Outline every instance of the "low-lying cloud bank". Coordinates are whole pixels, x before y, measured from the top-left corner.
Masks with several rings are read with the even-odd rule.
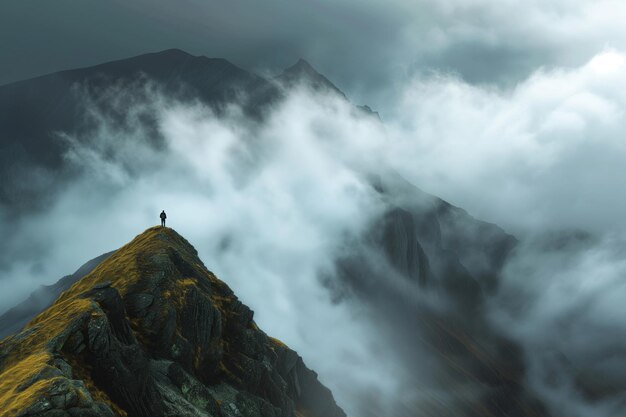
[[[337,395],[340,403],[353,416],[365,415],[358,402],[364,392],[371,392],[384,414],[390,403],[412,403],[403,390],[402,365],[371,324],[370,311],[349,300],[337,303],[318,277],[333,275],[334,261],[384,210],[366,175],[393,168],[424,189],[465,208],[478,217],[501,224],[524,238],[515,258],[508,264],[500,292],[490,302],[492,320],[523,346],[529,366],[528,383],[552,408],[555,416],[613,416],[624,391],[582,396],[589,373],[612,370],[618,387],[626,364],[621,338],[626,322],[619,300],[624,298],[623,221],[626,204],[620,173],[626,162],[626,147],[621,133],[626,125],[626,56],[619,51],[605,50],[579,68],[538,72],[508,92],[477,87],[443,75],[415,79],[394,106],[384,126],[338,98],[296,89],[261,122],[250,121],[234,106],[218,116],[200,104],[171,102],[156,94],[150,102],[135,103],[125,110],[130,123],[122,127],[96,111],[97,130],[87,137],[62,137],[68,144],[67,160],[84,174],[66,187],[47,212],[18,222],[14,252],[32,251],[34,260],[15,263],[0,279],[0,305],[7,308],[37,282],[52,281],[92,257],[122,245],[142,229],[157,223],[160,209],[168,211],[168,223],[195,244],[207,266],[229,283],[240,297],[256,311],[258,324],[299,351]],[[531,238],[549,230],[580,229],[591,231],[596,237],[574,232],[549,241]],[[147,114],[156,121],[160,139],[138,122]],[[128,100],[119,92],[122,107]]]
[[[405,176],[426,189],[466,209],[477,217],[497,223],[520,235],[528,231],[548,229],[580,229],[601,233],[625,231],[622,216],[626,209],[626,196],[622,191],[623,185],[622,168],[626,160],[626,144],[622,132],[626,124],[626,54],[615,50],[605,50],[579,68],[537,72],[511,90],[504,91],[479,88],[452,78],[439,76],[416,80],[408,89],[395,110],[391,124],[400,126],[398,136],[393,138],[390,159]]]

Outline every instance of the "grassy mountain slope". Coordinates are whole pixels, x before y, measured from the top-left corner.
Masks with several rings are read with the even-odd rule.
[[[262,417],[329,416],[345,416],[328,391],[294,351],[259,330],[253,320],[253,312],[239,301],[230,289],[203,265],[193,247],[172,229],[156,227],[148,230],[120,249],[61,295],[53,305],[33,319],[23,331],[0,342],[0,416],[40,416],[44,417],[107,416],[155,417],[162,416],[258,416]]]

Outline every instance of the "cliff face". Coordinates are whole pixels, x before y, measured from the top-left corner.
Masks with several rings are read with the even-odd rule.
[[[331,392],[318,381],[315,373],[307,368],[299,356],[279,341],[269,337],[255,325],[252,311],[240,302],[230,289],[203,265],[193,247],[171,228],[151,228],[120,249],[64,292],[51,306],[36,317],[20,332],[0,342],[0,416],[39,416],[43,417],[108,416],[156,417],[163,416],[233,416],[285,417],[306,416],[342,417],[346,415],[335,403]]]
[[[339,262],[343,277],[354,286],[372,286],[376,293],[380,292],[381,280],[389,280],[380,276],[393,274],[420,292],[438,292],[446,303],[463,314],[475,313],[482,308],[485,297],[497,290],[500,275],[507,258],[517,244],[517,240],[496,225],[481,221],[469,215],[466,211],[421,190],[394,172],[385,172],[370,181],[385,206],[384,214],[374,221],[364,237],[363,242]]]
[[[420,190],[394,173],[387,173],[370,181],[387,207],[385,213],[373,223],[363,240],[338,261],[339,275],[351,294],[355,294],[373,309],[387,340],[394,348],[394,356],[399,358],[416,380],[404,383],[419,392],[425,361],[438,362],[436,378],[429,381],[429,388],[447,393],[445,402],[433,395],[431,403],[423,397],[419,405],[421,415],[444,417],[469,417],[502,416],[516,417],[549,416],[543,406],[524,386],[526,368],[522,351],[516,344],[502,336],[492,325],[486,314],[486,305],[490,294],[497,289],[503,265],[518,241],[497,226],[473,218],[463,210]],[[401,416],[415,413],[409,405],[392,411],[389,415]]]

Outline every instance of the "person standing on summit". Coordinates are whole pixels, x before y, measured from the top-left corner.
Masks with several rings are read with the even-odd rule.
[[[165,227],[165,222],[167,217],[165,212],[164,210],[160,213],[161,225],[163,227]]]

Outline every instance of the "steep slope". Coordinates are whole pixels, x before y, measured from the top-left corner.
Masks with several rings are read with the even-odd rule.
[[[299,59],[295,64],[289,67],[276,77],[279,82],[288,87],[290,87],[299,82],[303,82],[307,84],[315,90],[328,90],[332,91],[345,99],[347,99],[346,95],[326,77],[318,72],[310,63],[303,59]]]
[[[335,403],[329,390],[321,384],[296,353],[258,329],[253,320],[253,312],[239,301],[229,288],[204,267],[195,250],[186,240],[171,229],[156,227],[148,230],[120,249],[63,293],[52,306],[33,319],[22,332],[0,342],[0,416],[40,416],[44,417],[81,416],[130,416],[134,417],[185,416],[340,417],[346,415]]]
[[[384,330],[386,338],[394,348],[394,357],[399,358],[415,381],[406,381],[406,386],[415,386],[416,393],[426,377],[429,387],[445,397],[445,402],[433,394],[432,405],[422,397],[415,405],[409,401],[389,413],[395,417],[414,413],[414,406],[428,415],[440,417],[469,417],[502,416],[516,417],[547,416],[546,408],[524,387],[525,367],[523,352],[516,344],[500,335],[491,325],[485,314],[486,300],[496,290],[503,266],[518,241],[498,226],[474,219],[463,210],[420,190],[393,172],[387,172],[370,180],[388,209],[371,227],[360,243],[351,248],[349,254],[336,262],[346,292],[359,298],[374,311],[379,322],[374,326]],[[437,363],[435,376],[424,376],[424,362]]]
[[[389,206],[381,225],[384,231],[380,245],[386,252],[391,264],[402,269],[401,263],[423,255],[409,252],[410,247],[402,242],[412,236],[415,240],[415,251],[422,252],[431,260],[430,264],[410,274],[413,280],[417,280],[425,286],[449,285],[447,281],[455,275],[466,275],[477,292],[490,293],[496,289],[500,272],[508,256],[517,243],[517,239],[496,225],[479,220],[471,216],[464,210],[423,191],[394,172],[388,172],[374,180],[375,186]],[[481,300],[470,300],[474,306]],[[456,283],[452,283],[449,289],[453,291]]]
[[[62,292],[66,290],[77,281],[89,273],[102,262],[110,256],[113,252],[108,252],[93,259],[85,263],[76,271],[73,274],[62,277],[55,284],[42,286],[33,292],[27,299],[10,309],[0,316],[0,340],[11,334],[20,330],[32,319],[39,313],[50,306]]]
[[[0,86],[0,175],[4,180],[0,186],[0,204],[18,211],[30,208],[41,203],[40,188],[46,190],[47,196],[54,183],[51,179],[62,175],[64,143],[55,136],[59,132],[74,134],[90,128],[85,112],[85,95],[103,111],[111,111],[109,104],[116,99],[106,92],[113,86],[121,90],[136,89],[136,96],[140,97],[142,88],[156,87],[171,99],[198,100],[218,111],[226,105],[235,101],[252,117],[258,116],[268,104],[279,97],[280,93],[273,83],[242,69],[223,59],[194,56],[177,49],[172,49],[84,68],[64,71],[14,83]],[[25,187],[24,182],[38,184],[39,188]],[[123,123],[125,114],[115,114]]]
[[[242,69],[223,59],[192,55],[177,49],[170,49],[88,67],[63,71],[0,86],[0,178],[0,208],[8,214],[17,216],[27,211],[41,209],[54,195],[55,190],[76,174],[68,169],[64,160],[67,144],[57,136],[60,132],[79,138],[93,131],[94,126],[88,112],[95,109],[114,118],[120,127],[128,124],[129,99],[139,104],[155,100],[150,94],[155,90],[164,94],[168,99],[203,103],[218,113],[230,104],[237,103],[251,119],[258,119],[295,84],[303,83],[318,91],[329,91],[347,100],[346,95],[328,79],[313,68],[308,62],[301,60],[273,79],[267,79]],[[150,127],[154,122],[149,114],[141,116],[144,127]],[[367,106],[355,106],[365,114],[379,116]],[[159,134],[155,131],[153,137],[155,147],[159,145]],[[119,104],[119,95],[123,90],[128,96]]]
[[[349,101],[348,97],[334,84],[325,76],[317,71],[310,63],[303,59],[299,59],[295,64],[289,67],[275,77],[275,80],[286,89],[290,89],[298,85],[303,85],[317,92],[329,92],[335,94],[347,101]],[[368,105],[358,105],[355,107],[364,114],[380,119],[379,113],[374,111]]]

